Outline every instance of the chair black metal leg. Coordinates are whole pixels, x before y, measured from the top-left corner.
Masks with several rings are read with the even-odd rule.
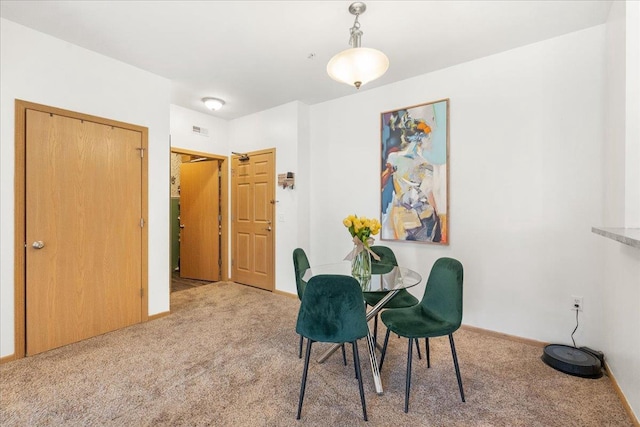
[[[458,361],[453,338],[452,334],[449,334],[449,337],[451,348],[454,364],[455,369],[458,383],[462,402],[465,402],[465,400],[462,383],[461,378]]]
[[[356,354],[355,349],[352,348],[353,358],[354,368],[355,374],[355,378],[358,379],[359,379],[359,363],[357,363],[356,358],[357,355]]]
[[[304,367],[301,388],[300,392],[298,410],[296,419],[301,419],[301,411],[306,385],[307,376],[310,356],[312,343],[313,340],[307,339],[307,344],[305,356]]]
[[[376,313],[374,320],[374,331],[373,335],[374,345],[377,344],[377,340],[378,322],[378,314]]]
[[[347,364],[346,355],[345,346],[343,342],[341,346],[342,350],[343,362],[346,367]]]
[[[410,394],[411,376],[412,354],[413,350],[412,347],[413,343],[413,339],[408,339],[408,349],[407,366],[406,379],[405,400],[405,404],[404,413],[408,413],[409,398]]]
[[[430,349],[429,338],[425,338],[426,348],[427,367],[428,368],[430,368]]]
[[[299,358],[302,358],[302,350],[304,337],[301,335],[300,334],[299,347]]]
[[[419,343],[419,339],[417,338],[416,337],[415,341],[417,352],[418,358],[421,359],[421,353]]]
[[[391,331],[388,328],[385,337],[383,348],[381,358],[379,365],[379,371],[381,372],[383,364],[385,359],[386,351],[390,334]]]
[[[356,366],[356,374],[358,379],[360,396],[363,412],[364,421],[368,421],[366,409],[366,405],[364,393],[361,373],[360,368],[360,364],[357,344],[357,340],[353,342],[354,363]]]

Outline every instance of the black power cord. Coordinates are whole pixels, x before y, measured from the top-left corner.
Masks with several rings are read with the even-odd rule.
[[[579,324],[578,319],[579,306],[578,304],[574,304],[576,315],[576,325],[572,333],[571,332],[571,337],[573,344],[574,348],[577,348],[575,341],[573,337],[578,328]]]

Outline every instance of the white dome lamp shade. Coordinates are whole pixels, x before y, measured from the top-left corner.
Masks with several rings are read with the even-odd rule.
[[[366,8],[365,4],[361,2],[355,2],[350,5],[349,12],[356,16],[353,27],[350,30],[351,37],[349,42],[352,47],[337,54],[331,59],[327,65],[327,72],[331,78],[337,81],[352,85],[359,89],[361,85],[365,84],[382,76],[387,70],[389,66],[389,61],[386,55],[382,52],[376,49],[361,47],[361,39],[362,33],[358,19],[359,15],[365,12]]]
[[[225,103],[225,101],[217,98],[206,97],[208,98],[203,98],[202,101],[205,105],[208,108],[213,111],[216,111],[220,109]]]
[[[358,89],[363,85],[380,77],[386,72],[389,66],[388,58],[381,51],[370,48],[357,47],[345,50],[334,56],[329,62],[327,66],[327,71],[330,77],[337,81],[352,85]]]

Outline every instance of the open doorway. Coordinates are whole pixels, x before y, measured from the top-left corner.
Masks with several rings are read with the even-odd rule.
[[[217,281],[228,280],[228,159],[222,156],[178,148],[171,148],[171,197],[170,201],[171,211],[171,258],[172,292]]]

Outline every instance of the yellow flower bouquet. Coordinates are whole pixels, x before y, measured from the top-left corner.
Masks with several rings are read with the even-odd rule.
[[[376,219],[370,219],[363,216],[359,217],[355,215],[348,215],[343,221],[344,226],[347,227],[352,237],[359,239],[366,247],[370,247],[374,240],[369,238],[372,235],[377,235],[381,228],[380,222]]]
[[[377,235],[381,228],[380,222],[376,219],[370,219],[363,216],[349,215],[343,220],[343,224],[348,230],[351,235],[354,245],[353,249],[344,259],[352,261],[352,274],[360,283],[364,287],[368,286],[371,276],[371,257],[377,260],[381,259],[369,248],[373,245],[374,239],[370,236]]]

